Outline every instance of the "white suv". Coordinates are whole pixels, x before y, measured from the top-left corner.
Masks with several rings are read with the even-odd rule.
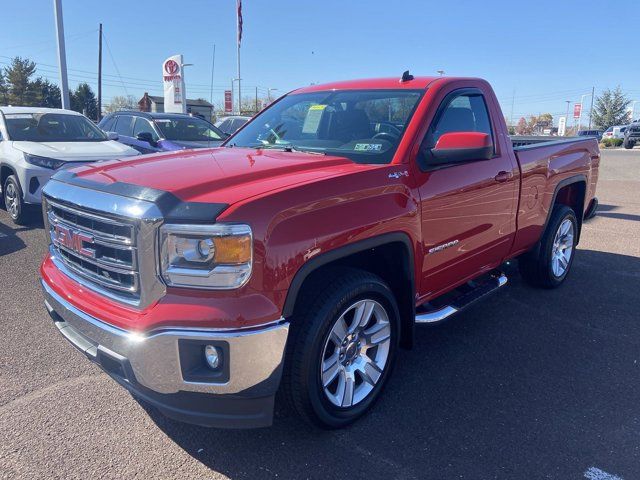
[[[40,204],[42,188],[56,170],[80,165],[82,163],[138,155],[137,151],[116,141],[117,137],[107,135],[84,116],[74,111],[33,107],[0,107],[0,185],[6,209],[15,223],[24,223],[27,218],[27,204]]]

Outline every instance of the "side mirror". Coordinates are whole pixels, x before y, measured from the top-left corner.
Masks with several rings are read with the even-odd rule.
[[[149,143],[151,145],[155,145],[156,143],[151,133],[149,132],[141,132],[137,134],[136,138],[137,140]]]
[[[116,141],[119,139],[119,135],[117,132],[109,131],[107,132],[105,132],[108,140],[111,140]]]
[[[454,163],[459,163],[477,160],[487,160],[492,158],[494,154],[494,147],[490,135],[485,133],[477,132],[451,132],[441,135],[435,146],[427,152],[427,163],[440,165]]]

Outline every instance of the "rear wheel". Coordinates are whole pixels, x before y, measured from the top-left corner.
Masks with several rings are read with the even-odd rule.
[[[520,272],[526,281],[535,286],[547,288],[556,288],[564,282],[572,266],[577,240],[577,220],[573,209],[564,205],[557,205],[554,209],[544,234],[538,246],[520,258],[519,263]]]
[[[309,423],[326,428],[339,428],[353,422],[368,410],[379,396],[391,372],[397,349],[399,334],[399,315],[395,300],[388,286],[377,276],[354,269],[341,269],[339,275],[327,280],[320,289],[314,288],[315,295],[302,300],[307,303],[292,321],[292,328],[283,381],[283,390],[289,402],[297,414]]]

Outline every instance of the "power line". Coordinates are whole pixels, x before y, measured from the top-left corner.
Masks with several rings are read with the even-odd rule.
[[[129,95],[128,91],[123,81],[116,63],[111,51],[110,44],[108,40],[106,35],[103,33],[103,39],[104,37],[106,47],[110,57],[113,63],[117,73],[120,78],[121,83],[127,97]]]

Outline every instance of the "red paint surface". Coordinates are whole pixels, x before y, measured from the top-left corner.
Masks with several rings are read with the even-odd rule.
[[[530,248],[539,239],[558,182],[572,175],[585,174],[588,184],[585,210],[595,191],[598,164],[596,140],[590,139],[568,144],[522,150],[515,155],[496,97],[488,83],[480,79],[420,78],[401,84],[398,79],[363,80],[307,87],[292,93],[337,89],[426,89],[390,165],[360,165],[339,157],[237,148],[223,148],[163,153],[78,168],[80,176],[103,183],[119,181],[166,190],[187,201],[229,203],[218,221],[249,223],[254,233],[254,265],[251,280],[239,290],[218,292],[170,288],[159,302],[142,311],[123,306],[90,291],[61,274],[47,258],[40,269],[43,277],[54,290],[84,311],[118,327],[141,331],[166,326],[237,327],[256,325],[280,317],[289,286],[295,274],[309,258],[357,241],[390,232],[403,232],[413,245],[417,303],[428,300]],[[495,158],[423,173],[418,166],[419,147],[440,103],[451,90],[472,87],[483,91],[492,121]],[[458,239],[456,246],[428,255],[429,249]],[[497,183],[495,176],[505,172],[512,174],[509,180]]]

